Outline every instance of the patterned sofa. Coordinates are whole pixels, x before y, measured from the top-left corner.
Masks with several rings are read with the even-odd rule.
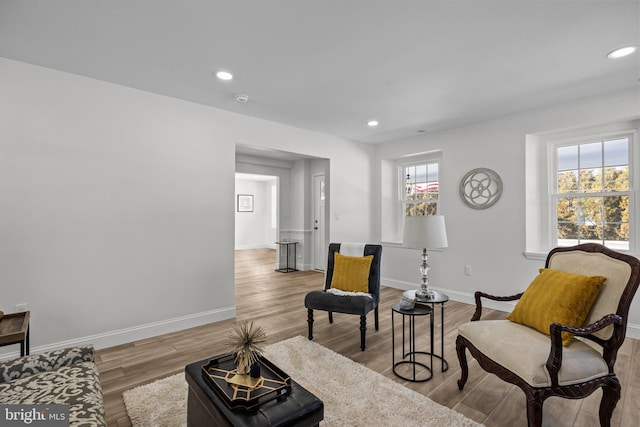
[[[70,426],[106,426],[102,390],[97,369],[94,360],[95,356],[93,346],[88,345],[60,350],[42,354],[36,354],[0,363],[0,404],[68,404]]]

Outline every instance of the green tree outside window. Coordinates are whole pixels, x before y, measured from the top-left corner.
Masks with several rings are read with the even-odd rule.
[[[629,199],[629,138],[616,139],[557,147],[556,152],[557,165],[556,194],[557,239],[559,244],[571,244],[592,241],[622,249],[628,249],[630,232],[629,227],[630,206]]]

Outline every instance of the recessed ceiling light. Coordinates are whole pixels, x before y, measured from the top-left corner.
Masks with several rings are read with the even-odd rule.
[[[378,124],[380,123],[376,120],[369,120],[367,123],[368,126],[373,127],[380,125]]]
[[[221,70],[221,71],[216,72],[216,76],[218,79],[227,81],[233,79],[233,75],[230,72]]]
[[[608,53],[607,57],[611,59],[614,59],[624,57],[629,55],[635,52],[637,48],[636,46],[627,46],[615,50],[609,53]]]

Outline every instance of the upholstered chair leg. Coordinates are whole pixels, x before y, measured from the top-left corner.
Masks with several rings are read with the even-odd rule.
[[[377,332],[379,329],[379,320],[378,311],[378,307],[376,307],[374,311],[375,329]]]
[[[363,316],[360,316],[361,321],[360,321],[361,341],[361,350],[364,351],[365,349],[365,345],[366,329],[366,316],[362,315]]]
[[[313,313],[313,309],[308,309],[308,338],[309,340],[313,340],[313,324],[314,320]]]
[[[461,369],[461,377],[457,382],[459,390],[463,390],[465,384],[468,378],[468,366],[466,356],[466,347],[463,340],[461,336],[458,336],[456,342],[456,350],[458,357]]]
[[[621,387],[617,379],[611,381],[612,384],[602,387],[603,393],[599,411],[600,425],[603,427],[609,427],[610,425],[613,412],[621,394]]]
[[[329,323],[331,323],[332,325],[333,321],[333,312],[329,311],[328,313]]]

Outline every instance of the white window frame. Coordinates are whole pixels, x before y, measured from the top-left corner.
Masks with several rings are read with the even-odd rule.
[[[550,234],[550,240],[553,247],[562,245],[557,236],[557,204],[560,199],[566,196],[557,192],[557,179],[558,165],[557,152],[558,148],[570,146],[578,146],[586,144],[602,142],[617,139],[627,138],[629,146],[628,150],[629,186],[626,191],[605,191],[603,188],[600,192],[579,193],[581,192],[571,193],[578,197],[602,197],[616,195],[627,196],[629,199],[629,249],[610,247],[621,252],[629,252],[634,250],[633,245],[634,240],[633,236],[637,231],[638,221],[633,222],[637,215],[634,201],[633,178],[636,171],[633,163],[633,149],[634,143],[633,132],[627,132],[621,133],[606,134],[595,137],[580,138],[560,141],[553,141],[548,144],[548,149],[552,167],[549,170],[549,181],[550,185],[549,192],[550,218],[551,218],[549,230]],[[588,242],[586,241],[577,241],[575,244]],[[598,242],[604,245],[604,234],[603,240]]]
[[[441,175],[441,160],[440,156],[427,156],[419,158],[412,159],[409,161],[399,161],[397,166],[398,174],[399,174],[398,181],[399,216],[403,222],[404,221],[405,213],[405,204],[411,204],[415,205],[423,203],[436,203],[436,214],[441,214],[441,191],[440,187]],[[438,199],[423,199],[407,200],[406,197],[405,185],[406,177],[405,168],[413,166],[425,165],[427,168],[427,177],[428,175],[428,165],[432,165],[435,164],[438,166]],[[415,186],[415,177],[410,177],[413,181]]]
[[[638,204],[640,199],[640,140],[639,135],[640,119],[626,121],[576,130],[538,134],[527,134],[525,142],[525,198],[526,210],[525,225],[526,245],[524,254],[528,259],[544,260],[549,251],[557,245],[557,233],[555,196],[556,188],[556,178],[555,147],[559,146],[601,141],[626,136],[630,138],[629,166],[630,170],[629,183],[629,193],[630,213],[629,224],[630,230],[628,251],[621,251],[637,256],[640,249],[640,208]]]
[[[404,165],[426,163],[438,163],[439,195],[437,212],[443,214],[443,186],[442,182],[443,176],[443,153],[440,149],[431,151],[380,160],[380,209],[381,220],[380,229],[382,243],[393,246],[401,244],[404,221],[403,193],[405,178],[402,174]]]

